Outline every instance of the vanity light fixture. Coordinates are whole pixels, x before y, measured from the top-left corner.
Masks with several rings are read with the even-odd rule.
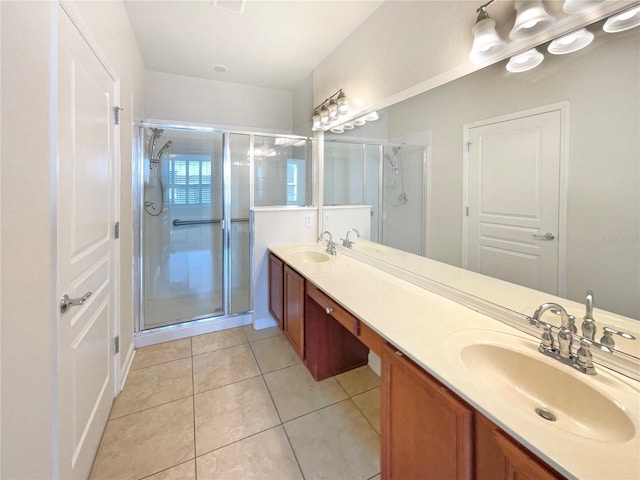
[[[637,5],[629,9],[608,18],[603,27],[603,30],[608,33],[615,33],[627,30],[636,27],[640,25],[640,5]]]
[[[506,67],[509,72],[518,73],[530,70],[541,64],[545,56],[536,49],[534,48],[511,57]]]
[[[343,130],[353,130],[354,128],[354,124],[352,122],[348,122],[343,125],[342,124]]]
[[[590,32],[583,28],[553,40],[549,45],[547,49],[549,53],[558,55],[571,53],[586,47],[593,41],[594,37],[593,33]]]
[[[379,116],[376,111],[374,111],[364,116],[364,119],[367,121],[375,121],[379,119]]]
[[[541,0],[515,0],[515,7],[517,11],[516,19],[513,27],[509,35],[510,39],[520,39],[529,37],[537,34],[545,30],[555,22],[555,18],[547,12]]]
[[[338,126],[333,127],[329,130],[333,133],[339,134],[344,132],[344,130],[343,126],[338,125]]]
[[[474,37],[473,43],[469,58],[473,63],[480,63],[491,58],[496,56],[505,49],[506,44],[498,35],[495,29],[496,23],[489,16],[485,8],[495,1],[491,0],[489,2],[479,7],[476,11],[478,15],[476,22],[472,30]]]
[[[347,114],[349,111],[349,107],[348,100],[341,88],[335,93],[327,98],[320,104],[314,108],[314,113],[312,117],[313,124],[312,127],[312,131],[319,131],[323,129],[323,127],[329,126],[332,122],[336,121],[339,116]]]

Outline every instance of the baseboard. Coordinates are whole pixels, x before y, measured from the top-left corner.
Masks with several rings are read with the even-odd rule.
[[[129,346],[125,359],[120,370],[120,374],[119,379],[120,379],[120,383],[118,391],[119,393],[123,389],[134,359],[135,355],[135,347],[133,341]]]
[[[259,330],[268,328],[273,327],[278,325],[276,321],[270,316],[266,317],[265,317],[258,319],[254,319],[253,323],[253,327],[255,330]]]

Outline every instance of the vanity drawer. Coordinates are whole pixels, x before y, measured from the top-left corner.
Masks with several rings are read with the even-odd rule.
[[[365,324],[355,317],[336,302],[325,294],[315,286],[307,282],[307,294],[331,316],[361,341],[365,345],[377,355],[381,355],[381,347],[382,343],[381,338],[378,334]]]

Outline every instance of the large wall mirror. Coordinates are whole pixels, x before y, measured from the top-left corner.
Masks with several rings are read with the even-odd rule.
[[[354,198],[371,208],[368,240],[547,293],[540,298],[558,296],[584,305],[586,291],[594,291],[598,326],[619,323],[640,338],[640,315],[640,27],[610,35],[602,30],[603,20],[587,27],[596,37],[589,46],[573,54],[549,55],[546,44],[537,48],[546,58],[538,68],[522,73],[509,73],[503,61],[379,111],[379,120],[338,134],[325,132],[325,184],[332,178],[350,179],[324,188],[353,189],[358,193],[353,197],[346,191],[325,196],[325,206],[341,198]],[[537,304],[506,304],[498,291],[494,301],[521,314],[531,315]],[[640,341],[617,339],[619,349],[640,357]],[[369,246],[361,252],[375,255],[383,249]],[[579,326],[585,311],[572,311]],[[344,231],[334,231],[334,237],[344,236]]]

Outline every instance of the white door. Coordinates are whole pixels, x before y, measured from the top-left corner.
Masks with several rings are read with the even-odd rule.
[[[64,11],[59,9],[58,127],[57,284],[58,299],[66,294],[74,300],[88,295],[83,305],[69,306],[65,312],[60,311],[58,321],[58,412],[59,478],[87,478],[114,398],[113,337],[115,308],[114,295],[114,188],[115,163],[113,113],[115,88],[116,84]]]
[[[560,108],[546,113],[531,114],[499,121],[491,121],[475,124],[468,129],[467,183],[466,256],[466,268],[493,277],[553,294],[558,294],[560,175],[562,144],[561,125],[562,115]]]

